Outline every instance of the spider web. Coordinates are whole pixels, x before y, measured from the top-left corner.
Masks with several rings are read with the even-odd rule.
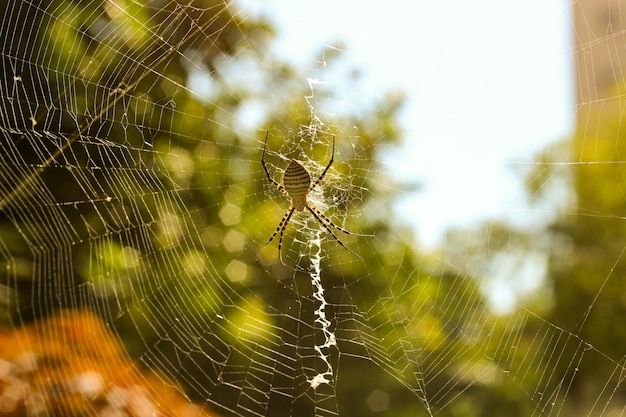
[[[255,14],[231,2],[9,1],[2,5],[0,24],[2,79],[0,83],[0,246],[4,271],[0,285],[0,313],[8,332],[33,327],[33,337],[21,335],[0,350],[1,410],[36,415],[45,413],[76,414],[77,402],[86,401],[81,415],[94,415],[117,407],[132,415],[174,412],[166,391],[142,391],[142,408],[119,393],[155,379],[199,407],[187,409],[211,415],[273,416],[284,415],[483,415],[491,410],[512,415],[625,415],[624,353],[620,319],[625,308],[613,298],[622,293],[623,234],[596,234],[592,252],[575,252],[576,236],[515,228],[497,223],[454,233],[438,252],[419,250],[410,227],[392,215],[397,198],[416,196],[412,188],[392,178],[383,150],[401,139],[395,118],[402,100],[392,95],[382,102],[357,108],[344,100],[344,91],[359,89],[359,78],[336,70],[344,64],[340,46],[325,46],[304,70],[282,62],[271,52],[271,27]],[[610,208],[584,200],[581,206],[567,189],[588,175],[599,174],[623,192],[619,128],[603,138],[606,108],[621,108],[623,89],[603,91],[593,73],[579,70],[579,103],[576,109],[582,139],[548,147],[537,160],[507,163],[524,171],[533,207],[519,207],[527,216],[538,212],[537,230],[546,224],[546,215],[618,231],[624,219],[619,200]],[[333,135],[337,139],[333,166],[308,198],[337,225],[364,236],[337,235],[355,255],[338,245],[307,211],[293,213],[282,246],[284,264],[278,261],[277,241],[263,247],[290,203],[267,179],[260,158],[268,129],[266,158],[270,172],[279,183],[290,159],[297,159],[315,179],[329,162]],[[531,268],[532,278],[546,285],[507,314],[494,314],[488,289],[494,275],[519,279],[518,270],[538,259],[558,265],[605,250],[610,262],[572,269],[562,277]],[[596,47],[609,52],[607,73],[618,85],[623,81],[619,64],[624,45],[621,10],[614,1],[600,30],[576,25],[576,54],[584,55]],[[119,365],[106,370],[94,344],[101,327],[125,347],[121,355],[139,365],[140,377]],[[587,297],[567,306],[558,296],[569,291],[568,284],[599,270],[599,279],[585,279]],[[30,380],[28,390],[13,390],[16,375]],[[86,310],[98,318],[84,321],[87,331],[75,331]],[[592,13],[576,2],[570,4],[585,21]],[[114,352],[114,343],[103,340],[101,350]],[[51,385],[46,369],[60,369]],[[82,361],[68,364],[78,349]],[[554,222],[563,229],[572,223]]]

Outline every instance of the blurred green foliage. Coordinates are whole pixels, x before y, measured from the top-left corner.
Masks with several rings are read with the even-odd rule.
[[[548,223],[520,229],[495,221],[473,229],[471,242],[462,240],[463,232],[450,233],[449,256],[454,264],[488,275],[501,259],[519,267],[508,276],[512,288],[523,275],[519,273],[524,262],[540,263],[545,259],[545,276],[533,293],[519,295],[517,309],[496,322],[493,334],[513,339],[510,351],[490,351],[489,356],[511,375],[516,373],[524,376],[515,380],[522,390],[533,396],[538,408],[549,410],[558,403],[562,414],[579,415],[584,410],[592,410],[589,415],[602,415],[622,412],[626,397],[621,382],[626,354],[626,330],[619,323],[626,319],[626,299],[622,277],[626,272],[624,215],[626,202],[624,198],[626,139],[623,129],[626,107],[621,99],[626,91],[626,85],[616,85],[610,99],[585,104],[578,112],[578,123],[572,137],[542,150],[533,167],[524,173],[529,203],[548,216]],[[507,415],[531,415],[532,409]],[[524,323],[520,328],[511,322]]]
[[[573,383],[571,391],[581,404],[598,400],[593,396],[598,388],[607,384],[607,376],[612,375],[607,385],[615,383],[618,374],[623,374],[624,359],[626,355],[626,328],[619,324],[626,320],[626,294],[622,277],[626,274],[626,254],[624,213],[626,213],[625,183],[626,177],[626,137],[623,127],[626,121],[623,96],[626,91],[626,85],[618,83],[607,100],[587,105],[580,114],[577,130],[571,142],[562,147],[558,158],[573,152],[577,163],[564,173],[553,169],[550,175],[558,182],[571,184],[574,209],[558,217],[548,230],[552,243],[547,284],[553,298],[551,311],[545,318],[558,326],[568,330],[597,350],[583,361],[580,367],[594,370]],[[617,389],[609,404],[616,404],[619,410],[626,402],[626,391]]]

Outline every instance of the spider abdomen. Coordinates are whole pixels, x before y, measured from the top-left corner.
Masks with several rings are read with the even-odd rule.
[[[295,160],[292,159],[286,169],[284,174],[283,185],[287,194],[291,197],[293,206],[298,210],[303,210],[306,204],[306,197],[309,191],[310,183],[311,183],[310,176],[306,169],[299,163]]]

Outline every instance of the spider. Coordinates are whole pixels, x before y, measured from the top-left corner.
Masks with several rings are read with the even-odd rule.
[[[270,174],[268,170],[264,159],[269,132],[269,130],[266,134],[264,147],[261,161],[268,179],[280,192],[291,198],[291,203],[289,208],[281,220],[278,226],[265,245],[266,247],[280,232],[278,247],[279,257],[282,264],[282,259],[281,250],[284,232],[291,217],[295,210],[302,211],[306,208],[313,216],[336,241],[347,251],[361,259],[363,258],[344,245],[331,228],[334,228],[348,235],[365,236],[373,236],[369,235],[353,233],[333,223],[331,219],[324,214],[306,198],[322,181],[334,161],[335,138],[333,135],[333,143],[331,159],[320,176],[315,182],[311,183],[311,178],[309,173],[300,163],[293,159],[289,163],[284,173],[283,185],[279,184]]]

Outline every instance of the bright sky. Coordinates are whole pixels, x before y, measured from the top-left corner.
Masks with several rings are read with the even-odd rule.
[[[522,182],[513,174],[511,162],[531,160],[534,153],[551,142],[568,136],[573,122],[573,54],[569,0],[528,0],[524,1],[482,0],[413,1],[387,0],[383,2],[318,0],[314,2],[279,0],[242,0],[245,9],[261,14],[274,23],[278,31],[277,53],[290,62],[313,67],[312,61],[325,44],[341,42],[348,60],[363,71],[363,80],[373,94],[399,89],[405,92],[408,100],[401,118],[406,140],[402,152],[387,156],[384,162],[398,177],[416,181],[424,187],[416,194],[406,195],[398,210],[414,225],[420,242],[429,246],[439,243],[445,229],[454,226],[466,226],[478,220],[497,217],[515,219],[523,202]]]

